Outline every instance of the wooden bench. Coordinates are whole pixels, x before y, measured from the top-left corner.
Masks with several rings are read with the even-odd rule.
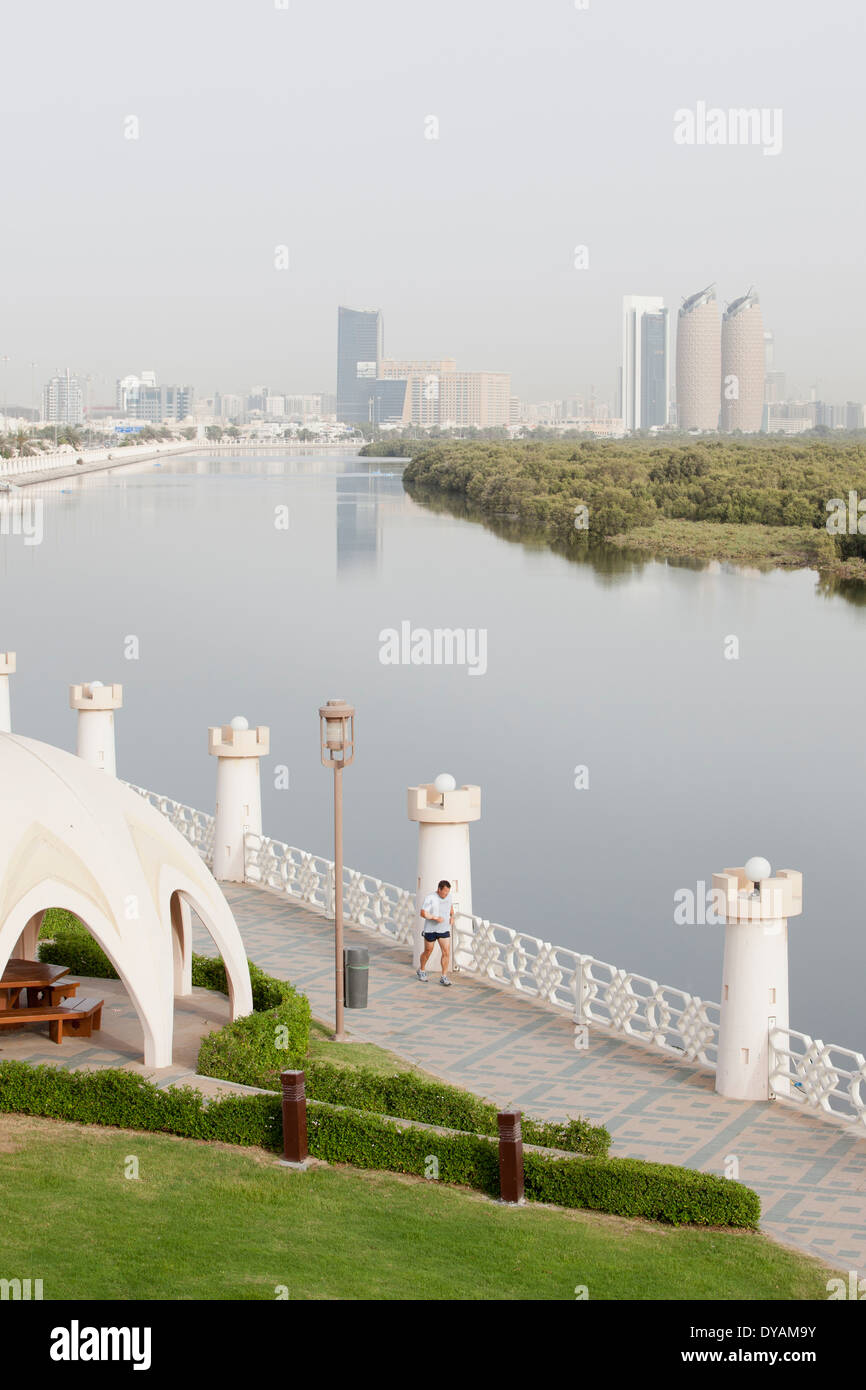
[[[64,979],[55,983],[50,983],[37,987],[31,985],[27,987],[27,998],[28,1006],[47,1006],[56,1007],[62,1001],[75,995],[80,985],[80,981]]]
[[[91,1037],[93,1029],[99,1032],[104,1001],[96,998],[65,999],[53,1006],[44,1004],[0,1011],[0,1028],[5,1027],[19,1028],[29,1023],[48,1022],[50,1039],[57,1044],[62,1044],[64,1029],[82,1037]]]

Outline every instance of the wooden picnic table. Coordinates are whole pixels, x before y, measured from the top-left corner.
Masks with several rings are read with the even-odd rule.
[[[40,995],[47,995],[50,1003],[55,1003],[55,993],[60,994],[63,987],[55,988],[56,982],[69,973],[69,967],[11,957],[0,979],[0,1012],[17,1007],[22,990],[28,989],[28,1004],[35,1004]]]

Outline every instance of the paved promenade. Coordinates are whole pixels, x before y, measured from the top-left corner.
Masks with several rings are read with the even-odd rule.
[[[676,1163],[724,1175],[726,1155],[736,1155],[741,1180],[761,1194],[764,1230],[782,1242],[819,1256],[836,1267],[866,1272],[866,1136],[783,1103],[761,1104],[726,1100],[713,1092],[714,1073],[591,1028],[589,1050],[575,1050],[573,1024],[566,1015],[458,973],[450,990],[442,988],[434,971],[426,985],[415,978],[409,953],[366,931],[346,930],[346,945],[367,945],[371,955],[369,1009],[345,1014],[349,1034],[386,1047],[429,1071],[503,1104],[549,1119],[579,1114],[607,1126],[613,1137],[612,1154]],[[271,974],[288,978],[309,996],[315,1017],[333,1021],[333,925],[322,917],[256,888],[225,885],[250,958]],[[208,950],[206,936],[198,948]]]
[[[0,474],[0,482],[10,482],[18,489],[27,487],[94,473],[104,473],[138,464],[171,459],[183,453],[194,452],[195,442],[182,448],[165,449],[128,457],[126,449],[118,449],[110,459],[106,457],[76,465],[76,454],[71,452],[69,464],[51,468],[35,469],[25,473],[10,475]]]

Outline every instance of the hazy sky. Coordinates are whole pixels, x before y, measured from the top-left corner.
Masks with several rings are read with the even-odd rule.
[[[199,391],[246,389],[254,382],[296,391],[334,390],[337,304],[382,308],[389,356],[453,355],[464,368],[511,370],[515,393],[532,400],[596,387],[612,393],[618,356],[620,296],[662,293],[672,308],[712,279],[727,300],[755,284],[788,381],[838,400],[866,398],[862,74],[865,21],[860,0],[730,0],[711,6],[690,0],[591,0],[584,11],[571,0],[287,0],[152,0],[144,6],[110,0],[45,0],[6,10],[2,91],[4,212],[0,227],[5,289],[0,322],[8,401],[30,402],[32,360],[38,384],[64,364],[94,375],[93,402],[113,401],[116,376],[152,367],[161,381],[190,380]],[[711,106],[782,108],[784,148],[776,158],[753,146],[678,146],[673,140],[674,112],[703,101]],[[289,246],[289,270],[274,269],[274,249]],[[579,243],[589,247],[589,269],[572,266]],[[430,115],[439,119],[439,140],[424,138]],[[130,115],[140,122],[139,139],[125,139]]]

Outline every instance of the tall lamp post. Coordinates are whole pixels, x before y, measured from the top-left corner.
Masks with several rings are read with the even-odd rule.
[[[354,708],[341,699],[332,699],[319,709],[321,762],[323,766],[332,766],[334,771],[334,821],[335,833],[334,902],[335,937],[335,1029],[334,1040],[340,1042],[345,1040],[343,1028],[344,1008],[343,925],[343,856],[342,833],[342,770],[354,760]]]

